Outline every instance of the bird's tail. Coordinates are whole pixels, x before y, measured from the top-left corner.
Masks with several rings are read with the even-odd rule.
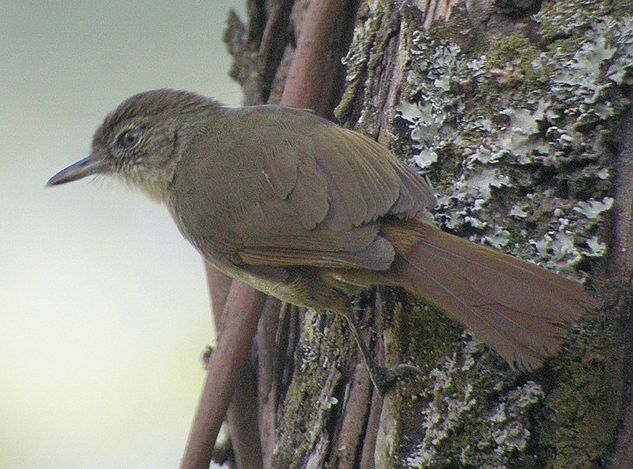
[[[580,284],[508,255],[467,241],[416,221],[383,226],[383,235],[392,242],[397,251],[396,261],[386,274],[390,283],[399,285],[414,295],[434,303],[497,352],[512,366],[528,369],[539,367],[545,356],[555,354],[559,349],[565,325],[597,307],[596,301],[585,292]]]

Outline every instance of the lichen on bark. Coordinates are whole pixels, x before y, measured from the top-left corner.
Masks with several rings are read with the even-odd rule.
[[[629,84],[632,57],[630,9],[613,3],[560,1],[543,3],[539,14],[500,34],[474,23],[463,3],[454,8],[450,22],[425,31],[415,2],[403,2],[396,21],[390,2],[372,2],[359,20],[347,58],[348,86],[336,115],[345,123],[385,138],[399,155],[424,172],[440,194],[435,219],[444,229],[536,262],[552,270],[582,280],[606,253],[605,217],[612,205],[614,147],[619,120],[628,105],[623,88]],[[529,374],[512,372],[491,353],[432,308],[397,295],[389,304],[393,330],[386,348],[400,353],[400,360],[418,364],[427,376],[401,385],[391,409],[397,431],[384,432],[392,441],[382,441],[383,460],[397,467],[594,467],[605,459],[616,434],[623,390],[620,317],[615,310],[572,329],[560,358],[550,360],[542,370]],[[375,69],[376,58],[389,49],[388,41],[398,41],[402,99],[394,119],[385,125],[384,118],[375,114],[375,87],[387,85],[372,78],[385,71]]]
[[[330,422],[336,419],[342,411],[343,401],[341,395],[344,378],[343,373],[350,348],[339,338],[344,337],[344,322],[327,315],[308,310],[304,314],[302,331],[296,349],[293,377],[284,400],[284,411],[280,416],[278,430],[279,439],[285,444],[279,446],[273,458],[273,467],[296,467],[310,460],[313,467],[322,467],[330,453],[331,435]]]

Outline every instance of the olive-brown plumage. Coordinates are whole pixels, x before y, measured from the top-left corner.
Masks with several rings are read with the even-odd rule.
[[[161,89],[130,97],[108,116],[94,137],[92,155],[57,174],[48,183],[54,185],[97,173],[114,173],[167,206],[180,230],[210,264],[260,290],[294,304],[347,313],[349,298],[361,289],[375,285],[399,286],[437,305],[499,353],[509,364],[531,368],[539,365],[544,357],[557,351],[564,326],[595,306],[594,300],[584,292],[581,285],[504,254],[439,231],[425,220],[436,201],[425,181],[384,147],[359,133],[342,128],[308,111],[276,106],[259,106],[230,109],[197,94]]]

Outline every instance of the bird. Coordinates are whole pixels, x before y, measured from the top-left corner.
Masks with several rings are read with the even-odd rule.
[[[425,178],[381,144],[359,132],[344,128],[307,110],[275,105],[227,107],[211,98],[187,91],[162,89],[143,92],[126,99],[106,117],[94,135],[90,155],[55,174],[46,185],[55,186],[93,175],[112,175],[166,206],[180,231],[210,265],[256,289],[294,305],[337,313],[347,318],[375,386],[384,394],[411,365],[387,368],[375,364],[353,316],[353,299],[360,291],[377,286],[400,287],[416,297],[438,306],[443,312],[489,346],[513,368],[532,370],[542,365],[544,359],[559,352],[567,326],[595,310],[599,303],[579,283],[555,274],[536,265],[445,232],[434,226],[430,214],[437,200]]]

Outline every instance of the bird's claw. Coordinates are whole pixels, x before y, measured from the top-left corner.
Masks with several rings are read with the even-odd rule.
[[[416,375],[422,375],[422,371],[416,366],[408,364],[400,364],[393,367],[376,367],[371,374],[371,378],[375,386],[381,395],[384,395],[395,386],[398,381],[410,378]]]

